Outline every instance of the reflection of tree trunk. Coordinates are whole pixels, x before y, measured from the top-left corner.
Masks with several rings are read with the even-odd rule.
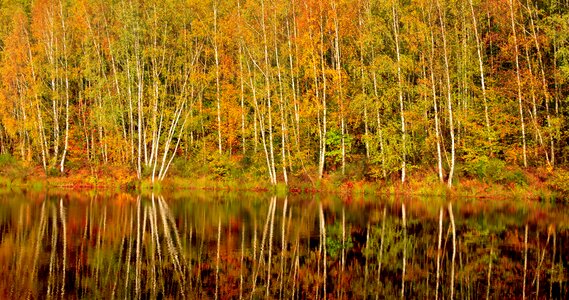
[[[450,299],[452,300],[454,297],[454,285],[455,269],[456,247],[456,231],[455,222],[453,214],[452,205],[453,204],[449,203],[448,208],[451,223],[452,233],[452,238],[453,248],[451,266],[451,274],[450,295]]]
[[[66,262],[67,248],[67,240],[66,235],[67,237],[66,222],[65,211],[63,205],[63,201],[64,200],[60,199],[60,218],[62,225],[63,246],[62,255],[62,271],[61,292],[61,299],[66,298],[64,297],[65,287]]]
[[[47,292],[47,299],[53,297],[52,292],[54,292],[55,288],[56,281],[54,273],[56,268],[55,263],[56,258],[58,233],[57,226],[57,213],[55,207],[51,206],[52,212],[52,219],[51,242],[51,247],[49,265],[48,281]]]
[[[370,232],[370,223],[368,222],[366,229],[366,235],[364,255],[365,262],[364,271],[364,299],[367,299],[367,294],[368,294],[367,290],[368,284],[368,269],[369,259],[370,245],[371,243],[369,238]],[[340,283],[339,281],[341,291],[343,291],[343,285],[341,280]],[[340,293],[340,295],[339,299],[342,299],[342,294],[344,293]],[[342,248],[342,252],[345,252],[344,251],[344,245]],[[342,268],[342,278],[343,276],[343,266]],[[343,253],[342,254],[343,257]]]
[[[343,294],[343,284],[344,280],[345,262],[345,244],[346,236],[345,215],[345,208],[342,208],[342,241],[341,262],[340,283],[341,288],[340,291],[340,298],[342,298]],[[369,223],[368,225],[368,236],[366,239],[366,246],[369,239]],[[366,280],[367,278],[367,253],[366,255]],[[365,282],[367,283],[367,279]]]
[[[403,248],[402,269],[402,278],[401,295],[401,299],[405,299],[405,286],[406,264],[407,246],[406,215],[405,206],[406,205],[402,204],[402,218],[403,240],[403,244],[404,242]]]
[[[142,244],[141,246],[142,240],[141,242],[142,237],[141,230],[141,200],[138,196],[136,204],[136,218],[137,222],[136,233],[136,249],[135,256],[136,254],[135,265],[135,298],[139,298],[141,290],[140,281],[140,276],[142,265],[141,267],[142,261],[141,255]],[[96,233],[100,235],[100,232]]]
[[[323,250],[323,256],[322,254],[323,260],[323,299],[327,299],[327,288],[326,284],[327,274],[327,261],[326,234],[325,221],[323,209],[322,204],[320,201],[319,206],[320,228],[320,237],[321,247]]]
[[[276,208],[276,197],[273,197],[272,200],[273,203],[272,208],[270,219],[269,241],[268,258],[267,276],[266,281],[266,298],[270,297],[269,296],[270,286],[271,273],[272,263],[272,248],[274,232],[274,220]]]
[[[539,299],[540,279],[542,265],[545,258],[546,250],[548,244],[549,246],[550,236],[552,235],[548,234],[546,243],[542,251],[540,248],[539,243],[540,239],[539,232],[539,230],[536,231],[537,251],[537,258],[538,262],[535,274],[534,282],[536,285],[536,299]],[[541,258],[540,255],[540,250],[541,252]]]
[[[280,277],[279,292],[279,298],[282,299],[283,291],[284,278],[285,262],[285,254],[287,242],[286,237],[286,233],[285,229],[286,219],[287,208],[288,198],[285,197],[284,203],[283,206],[282,225],[281,236],[281,263],[279,277]]]
[[[219,282],[220,256],[220,252],[221,232],[221,216],[219,216],[218,221],[218,227],[217,242],[216,263],[215,284],[215,299],[217,300],[219,296]]]
[[[378,291],[379,295],[379,291],[381,279],[381,273],[383,256],[384,240],[385,233],[386,213],[387,210],[385,205],[383,211],[382,222],[382,226],[380,240],[380,245],[378,263],[377,285]],[[377,300],[378,296],[376,299]]]
[[[243,277],[244,259],[244,255],[245,235],[245,231],[246,227],[242,224],[241,231],[241,247],[240,266],[240,273],[239,292],[239,299],[242,300],[243,298],[243,283],[244,279]],[[190,240],[190,244],[191,246],[191,242]]]
[[[493,251],[493,244],[491,244],[490,253],[489,265],[487,278],[487,282],[486,299],[488,300],[490,297],[491,276],[492,272]]]
[[[438,242],[437,253],[436,274],[436,284],[435,295],[435,299],[438,300],[439,289],[440,275],[441,255],[442,237],[443,215],[443,210],[442,205],[439,212],[439,221]]]
[[[553,277],[553,273],[554,275],[556,264],[555,266],[556,247],[556,234],[553,230],[552,235],[553,233],[553,248],[551,261],[550,278],[549,295],[549,299],[552,299],[553,283],[554,282]]]
[[[524,244],[524,258],[523,277],[523,282],[522,299],[526,300],[526,285],[527,269],[527,265],[528,245],[528,225],[527,223],[525,227]]]
[[[258,275],[260,270],[260,266],[264,263],[264,255],[265,243],[267,240],[269,230],[269,226],[272,222],[272,218],[274,218],[274,214],[276,203],[276,197],[273,197],[270,204],[268,209],[267,216],[263,230],[263,234],[261,244],[260,253],[259,251],[258,262],[255,258],[256,254],[256,239],[257,241],[256,233],[255,229],[254,246],[254,263],[253,280],[251,294],[250,298],[253,299],[254,297]],[[270,264],[270,253],[269,255],[269,266]],[[270,242],[272,242],[272,236],[270,238]],[[272,235],[272,227],[270,235]],[[273,247],[270,244],[269,247]]]
[[[292,292],[292,299],[295,299],[296,286],[298,273],[299,273],[299,263],[300,241],[300,237],[298,234],[297,237],[295,245],[296,245],[294,259],[294,271],[292,281],[293,281]]]

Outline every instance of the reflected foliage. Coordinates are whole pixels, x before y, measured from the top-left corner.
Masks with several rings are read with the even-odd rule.
[[[315,199],[300,195],[283,199],[260,194],[241,194],[202,192],[180,192],[168,195],[145,195],[56,192],[48,193],[21,191],[0,193],[0,297],[13,299],[53,297],[90,298],[215,298],[288,298],[311,299],[332,298],[355,299],[400,297],[402,289],[406,298],[448,298],[452,290],[456,299],[505,298],[520,298],[522,293],[531,298],[564,299],[569,295],[568,256],[569,220],[565,207],[506,201],[487,203],[465,199],[453,201],[456,239],[456,259],[453,260],[453,235],[449,210],[442,199],[352,199],[349,205],[334,196]],[[439,213],[442,206],[442,224],[439,228]],[[402,218],[403,203],[406,211],[406,222]],[[439,229],[442,242],[438,248]]]

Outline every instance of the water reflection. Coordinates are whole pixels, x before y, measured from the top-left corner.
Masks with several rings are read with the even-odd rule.
[[[568,259],[568,214],[565,208],[527,203],[522,205],[510,202],[457,201],[451,204],[439,199],[314,199],[297,196],[281,199],[260,194],[246,195],[187,192],[179,195],[73,194],[11,192],[0,196],[0,267],[3,275],[0,280],[0,298],[22,299],[31,298],[171,298],[255,299],[259,298],[326,299],[430,298],[441,299],[540,298],[565,299],[569,293],[567,269]]]

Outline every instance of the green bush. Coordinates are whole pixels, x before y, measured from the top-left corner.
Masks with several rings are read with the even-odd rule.
[[[0,167],[5,167],[14,165],[16,162],[15,158],[10,154],[0,154]]]
[[[47,175],[50,177],[57,177],[61,175],[61,173],[59,169],[58,168],[50,167],[47,171]]]
[[[517,185],[522,186],[526,186],[528,183],[527,178],[524,173],[520,170],[509,170],[504,173],[504,174],[502,182],[505,183],[514,183]]]
[[[483,181],[490,182],[496,182],[502,179],[503,174],[505,167],[505,162],[501,160],[493,158],[489,158],[486,156],[482,155],[464,163],[463,168],[464,173],[469,176],[475,177]]]
[[[235,168],[233,163],[230,158],[225,155],[220,155],[216,153],[209,155],[206,159],[208,163],[208,170],[209,174],[213,175],[213,176],[218,178],[225,177],[230,174],[231,170]]]
[[[475,177],[485,182],[492,183],[499,183],[503,184],[514,183],[518,185],[527,185],[527,179],[524,173],[519,169],[506,167],[506,162],[502,160],[494,158],[489,158],[486,156],[482,155],[464,163],[460,171],[465,175]]]
[[[569,171],[564,169],[557,169],[554,174],[548,182],[548,186],[552,189],[558,192],[564,197],[569,197]]]
[[[187,177],[191,174],[193,173],[193,167],[191,161],[186,159],[182,157],[177,157],[172,161],[172,166],[170,171],[172,176],[173,175],[183,177]]]

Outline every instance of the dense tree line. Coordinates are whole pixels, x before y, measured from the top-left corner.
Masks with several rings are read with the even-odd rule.
[[[7,0],[0,3],[0,151],[47,170],[65,171],[69,164],[117,164],[131,167],[139,176],[161,181],[176,158],[198,163],[213,154],[230,159],[251,160],[263,167],[271,183],[287,182],[291,172],[312,171],[320,177],[333,170],[344,173],[351,162],[366,160],[371,178],[397,176],[404,182],[411,167],[431,167],[451,186],[456,166],[494,160],[521,167],[544,166],[550,169],[567,164],[569,51],[569,2],[565,0],[430,0],[348,0],[266,1],[262,0],[198,1]]]

